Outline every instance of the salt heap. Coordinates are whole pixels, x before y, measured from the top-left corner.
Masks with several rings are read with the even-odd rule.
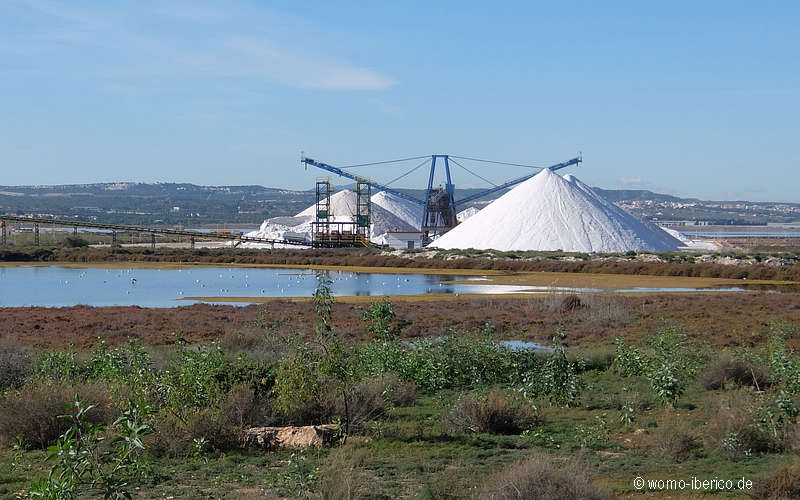
[[[371,197],[372,203],[382,208],[398,217],[417,230],[421,229],[423,216],[423,206],[385,191],[381,191]]]
[[[466,209],[458,213],[456,217],[459,223],[466,221],[466,220],[479,212],[479,209],[473,206]]]
[[[659,251],[672,251],[681,246],[681,242],[653,224],[641,221],[599,195],[586,185],[571,175],[563,177],[545,168],[532,178],[520,184],[432,243],[431,246],[447,249],[459,248],[494,249],[503,251],[518,250],[557,250],[577,252],[624,252],[632,250]]]
[[[295,238],[311,240],[312,223],[315,219],[316,209],[316,204],[313,204],[293,217],[278,217],[265,220],[261,225],[258,231],[250,232],[245,236],[266,239],[276,239]],[[371,206],[371,223],[370,240],[376,240],[389,231],[414,231],[418,229],[407,223],[401,218],[374,203]],[[356,213],[357,197],[355,193],[349,190],[341,190],[330,197],[331,222],[354,222]]]

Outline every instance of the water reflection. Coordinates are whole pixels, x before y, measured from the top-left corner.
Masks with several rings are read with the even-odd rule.
[[[70,306],[80,304],[96,306],[119,306],[136,305],[144,307],[172,307],[190,304],[194,301],[178,300],[187,297],[308,297],[312,295],[317,283],[314,272],[302,269],[234,268],[195,267],[169,270],[149,269],[68,268],[57,266],[0,267],[0,307],[40,306],[51,307]],[[339,271],[330,271],[333,295],[340,296],[414,295],[428,293],[464,293],[459,285],[441,285],[441,281],[447,279],[462,279],[467,277],[429,274],[362,274]]]
[[[314,272],[306,269],[189,267],[178,269],[144,269],[68,268],[56,266],[32,266],[28,267],[0,267],[0,307],[40,306],[55,307],[77,305],[110,306],[174,307],[198,302],[182,300],[187,297],[307,297],[312,295],[317,283]],[[328,271],[332,281],[332,291],[335,296],[415,295],[432,293],[453,294],[496,294],[519,293],[533,294],[609,292],[609,290],[586,288],[478,284],[486,278],[432,274],[399,274],[355,273],[347,271]],[[696,289],[692,288],[634,288],[612,291],[645,293],[666,292],[722,291],[739,292],[752,289],[764,290],[753,285],[744,284],[736,287]],[[770,290],[797,291],[797,285],[787,286],[771,286]],[[244,305],[248,302],[224,302],[228,304]],[[470,281],[468,284],[454,284],[458,280]]]

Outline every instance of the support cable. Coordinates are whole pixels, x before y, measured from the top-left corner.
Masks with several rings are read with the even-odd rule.
[[[358,164],[339,167],[338,168],[342,169],[346,169],[359,167],[370,166],[382,165],[392,163],[397,163],[407,161],[420,159],[425,158],[431,158],[427,155],[425,156],[421,156],[405,158],[393,160],[382,161],[378,162]]]
[[[424,165],[428,164],[428,160],[426,156],[426,159],[421,163],[415,167],[411,170],[396,178],[387,183],[386,186],[388,186],[397,181],[409,175]]]
[[[457,161],[453,159],[452,155],[449,160],[451,161],[469,173],[490,184],[495,187],[498,185],[489,180],[479,175],[467,168]]]
[[[535,168],[540,169],[544,167],[531,165],[514,163],[504,162],[489,160],[466,157],[461,156],[449,155],[450,158],[456,158],[464,160],[476,161],[479,162],[496,164],[503,165],[523,167],[530,168]]]

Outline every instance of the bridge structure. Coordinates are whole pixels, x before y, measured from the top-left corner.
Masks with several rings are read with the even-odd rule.
[[[234,242],[234,247],[244,243],[253,243],[275,245],[282,245],[306,247],[314,246],[313,242],[303,239],[269,239],[245,236],[241,234],[229,233],[208,233],[200,231],[169,228],[148,227],[67,220],[69,219],[45,218],[40,218],[10,215],[0,215],[0,244],[5,245],[9,244],[9,223],[29,224],[33,227],[34,241],[35,246],[40,246],[40,226],[61,227],[73,228],[73,234],[77,235],[78,228],[110,231],[112,235],[112,246],[119,246],[116,233],[123,232],[150,233],[151,237],[151,247],[156,248],[156,234],[188,238],[193,249],[197,240],[225,240]]]

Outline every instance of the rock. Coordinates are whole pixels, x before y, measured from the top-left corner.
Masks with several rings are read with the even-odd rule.
[[[646,429],[642,428],[638,429],[636,429],[633,433],[634,436],[639,436],[648,434],[648,432]]]
[[[334,441],[338,426],[334,424],[323,424],[325,425],[305,426],[265,427],[256,427],[245,430],[242,443],[247,447],[258,447],[267,449],[276,448],[292,448],[321,447]]]

